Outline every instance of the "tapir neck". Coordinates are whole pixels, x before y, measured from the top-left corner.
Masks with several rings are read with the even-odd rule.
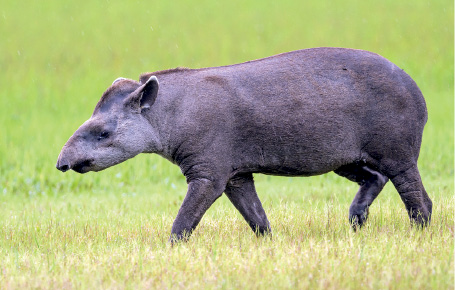
[[[175,132],[177,124],[176,120],[178,116],[176,112],[177,105],[175,101],[175,96],[170,92],[160,90],[157,99],[151,108],[146,112],[145,117],[150,122],[150,134],[149,138],[150,140],[148,148],[143,153],[155,153],[174,163],[177,163],[173,158],[173,154],[178,146]],[[169,86],[165,86],[165,88]]]

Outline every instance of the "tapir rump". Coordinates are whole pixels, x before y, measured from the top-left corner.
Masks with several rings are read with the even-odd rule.
[[[270,224],[254,187],[253,173],[287,176],[314,176],[332,171],[360,185],[349,210],[349,220],[355,228],[365,224],[370,206],[390,178],[405,205],[412,223],[423,227],[431,221],[432,203],[423,186],[417,164],[427,112],[425,101],[416,83],[401,69],[381,56],[367,51],[337,48],[313,48],[285,53],[266,58],[228,66],[194,69],[181,68],[142,74],[139,81],[119,78],[106,90],[97,104],[91,117],[77,129],[64,146],[58,158],[57,168],[62,171],[73,170],[80,173],[102,170],[142,153],[156,153],[179,166],[188,183],[188,191],[172,227],[171,241],[187,238],[196,227],[208,208],[224,193],[243,216],[254,232],[261,234],[271,232]]]

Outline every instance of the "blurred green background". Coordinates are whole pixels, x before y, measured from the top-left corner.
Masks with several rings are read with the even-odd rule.
[[[124,173],[120,181],[126,185],[147,187],[167,179],[184,182],[177,168],[156,157],[142,156],[99,174],[89,174],[82,177],[72,173],[64,175],[54,169],[55,161],[62,146],[78,126],[89,117],[102,92],[119,76],[137,79],[140,73],[182,66],[193,68],[225,65],[260,58],[287,51],[320,46],[348,47],[373,51],[389,59],[410,74],[420,87],[426,99],[429,110],[429,121],[425,131],[420,164],[425,179],[453,179],[453,1],[255,1],[179,1],[48,1],[4,2],[0,8],[0,95],[0,192],[27,195],[109,189],[112,185],[110,181],[119,172]]]

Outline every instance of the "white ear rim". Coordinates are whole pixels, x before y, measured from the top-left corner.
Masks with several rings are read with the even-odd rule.
[[[112,85],[113,85],[117,82],[122,80],[126,80],[126,78],[120,77],[118,78],[117,79],[113,81]]]
[[[155,81],[159,86],[159,84],[158,80],[156,76],[151,76],[147,81],[146,83],[153,81]]]

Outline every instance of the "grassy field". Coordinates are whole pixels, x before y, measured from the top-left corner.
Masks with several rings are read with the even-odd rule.
[[[339,1],[199,1],[51,1],[2,2],[0,15],[0,289],[75,289],[199,288],[292,289],[454,289],[454,48],[453,1]],[[186,183],[178,168],[158,156],[142,155],[103,172],[80,175],[73,172],[63,174],[54,168],[61,147],[78,126],[89,117],[102,92],[119,76],[137,79],[140,73],[182,66],[193,68],[237,63],[292,50],[318,46],[337,46],[372,50],[391,60],[411,75],[420,87],[427,101],[429,120],[425,129],[419,165],[424,184],[434,204],[432,226],[422,231],[411,228],[402,202],[392,185],[388,184],[371,208],[369,220],[364,229],[355,233],[350,229],[347,219],[349,205],[357,189],[356,185],[334,174],[308,178],[287,178],[256,175],[256,186],[274,231],[273,239],[255,237],[241,216],[223,195],[206,214],[189,242],[172,247],[166,242],[173,222],[186,191]]]

